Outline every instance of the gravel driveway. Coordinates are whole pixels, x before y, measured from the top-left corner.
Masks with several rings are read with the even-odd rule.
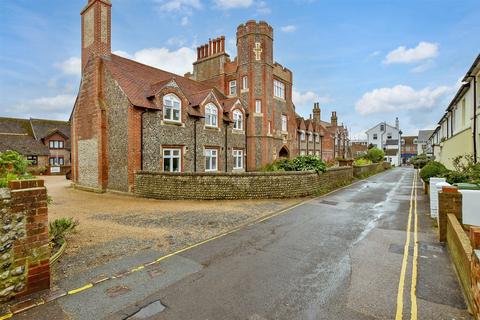
[[[126,255],[149,249],[159,250],[159,256],[213,236],[239,225],[298,203],[301,199],[273,200],[204,201],[171,201],[144,199],[110,193],[98,194],[72,189],[68,180],[59,176],[45,176],[45,184],[54,202],[49,206],[49,221],[62,217],[72,217],[80,222],[76,233],[69,237],[67,250],[54,267],[54,282],[86,269],[95,267]]]

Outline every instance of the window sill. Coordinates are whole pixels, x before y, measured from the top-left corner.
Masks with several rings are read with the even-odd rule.
[[[278,101],[286,103],[286,99],[274,96],[273,98]]]
[[[241,93],[248,93],[249,91],[248,87],[247,89],[243,89],[242,88]]]
[[[234,173],[240,173],[245,172],[245,169],[243,168],[233,168],[232,171]]]
[[[263,113],[254,113],[253,116],[256,117],[263,117]]]
[[[244,130],[236,129],[232,129],[232,133],[235,134],[241,134],[241,135],[245,134],[245,131]]]
[[[171,125],[180,126],[184,126],[184,124],[183,123],[179,121],[167,120],[166,121],[165,119],[161,121],[161,124],[164,125]]]
[[[220,131],[220,128],[219,127],[211,126],[204,126],[205,131],[206,130],[213,131]]]

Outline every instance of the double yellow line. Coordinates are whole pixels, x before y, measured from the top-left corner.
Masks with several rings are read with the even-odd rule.
[[[409,252],[411,236],[412,215],[414,219],[413,226],[414,239],[413,237],[413,248],[412,271],[410,293],[411,302],[410,319],[413,320],[417,320],[417,299],[416,295],[418,252],[418,225],[417,202],[417,171],[415,171],[411,190],[409,211],[404,251],[397,296],[396,320],[403,320],[404,295],[405,279],[407,271],[407,267],[409,258]]]

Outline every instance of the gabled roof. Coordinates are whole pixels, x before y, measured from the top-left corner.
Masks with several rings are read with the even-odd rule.
[[[419,130],[418,139],[420,141],[427,141],[434,132],[436,130]]]
[[[40,139],[46,138],[52,135],[53,133],[58,132],[62,135],[68,139],[70,139],[70,123],[66,121],[61,121],[41,119],[35,119],[31,118],[30,121],[33,132],[35,138]]]
[[[156,108],[151,99],[158,91],[173,80],[189,101],[196,101],[199,99],[203,100],[200,93],[205,91],[205,96],[213,89],[208,86],[190,79],[128,59],[113,54],[108,58],[103,58],[106,67],[125,93],[132,104],[136,106],[148,108]]]
[[[380,122],[378,123],[374,126],[367,130],[366,131],[366,132],[370,132],[371,131],[377,127],[383,124],[385,124],[387,129],[387,127],[388,127],[395,130],[399,130],[394,126],[387,124],[389,123],[384,122]]]

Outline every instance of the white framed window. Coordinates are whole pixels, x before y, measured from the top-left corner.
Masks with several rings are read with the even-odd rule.
[[[385,129],[385,128],[384,124],[381,124],[380,129],[382,131],[386,130]]]
[[[300,139],[301,141],[305,141],[305,132],[304,131],[300,131],[299,136],[300,134]]]
[[[319,142],[320,139],[319,134],[315,134],[315,142]]]
[[[217,171],[218,169],[218,150],[216,149],[205,149],[205,171]]]
[[[308,155],[313,155],[313,151],[311,150],[309,150],[308,153]]]
[[[387,133],[387,139],[392,139],[392,133]]]
[[[176,95],[172,94],[168,94],[164,96],[163,101],[163,119],[166,120],[170,121],[179,122],[181,121],[181,104],[180,100]]]
[[[281,123],[281,127],[283,132],[287,132],[288,128],[287,127],[288,122],[287,117],[286,115],[282,114]]]
[[[243,160],[244,162],[243,154],[243,150],[233,150],[233,157],[234,163],[233,168],[236,169],[243,169]]]
[[[268,134],[271,134],[272,132],[271,121],[268,121],[268,126],[267,130]]]
[[[164,149],[163,150],[163,171],[166,172],[181,172],[181,149],[179,148],[166,148]]]
[[[376,140],[377,140],[378,136],[375,132],[373,135],[373,139]]]
[[[243,90],[247,90],[248,88],[248,76],[243,76],[242,81],[242,88]]]
[[[278,80],[274,80],[274,96],[283,99],[285,99],[285,84],[282,82]]]
[[[237,85],[236,84],[236,80],[233,80],[229,82],[229,95],[236,95],[236,89]]]
[[[49,160],[49,164],[52,166],[64,165],[65,161],[64,163],[64,158],[62,157],[50,157]]]
[[[255,103],[255,113],[262,113],[262,101],[260,100],[256,100]]]
[[[49,148],[52,149],[63,149],[64,147],[64,141],[58,140],[50,140],[49,143]]]
[[[27,160],[31,162],[29,163],[32,165],[38,165],[38,156],[34,155],[30,155],[32,156],[27,156]]]
[[[313,133],[309,132],[308,134],[308,138],[309,142],[313,142]]]
[[[205,125],[207,126],[214,127],[218,127],[218,110],[216,106],[212,103],[210,103],[205,106]]]
[[[318,158],[320,156],[320,152],[317,150],[316,152],[315,150],[315,154]]]
[[[305,156],[306,152],[305,154],[305,150],[301,150],[300,153],[301,156]]]
[[[233,128],[237,130],[243,130],[243,113],[239,110],[237,109],[233,111]]]

